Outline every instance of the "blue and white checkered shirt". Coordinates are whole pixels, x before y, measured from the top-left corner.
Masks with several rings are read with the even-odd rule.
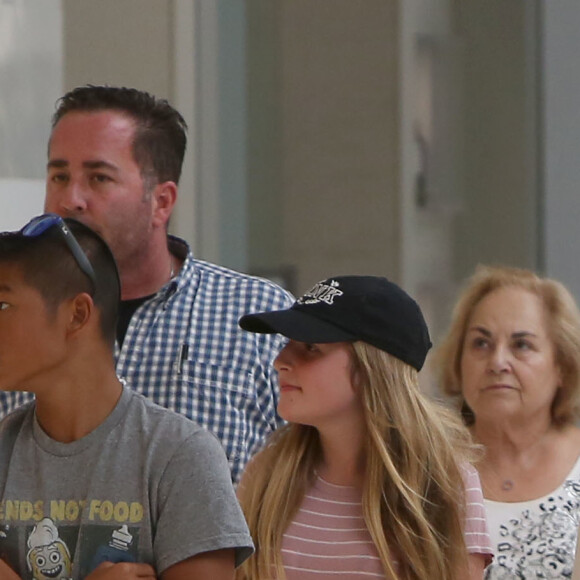
[[[293,303],[292,296],[271,282],[194,259],[185,241],[170,236],[171,251],[185,260],[181,272],[133,314],[121,350],[116,349],[117,373],[128,385],[160,405],[182,414],[204,426],[220,439],[228,457],[234,482],[238,481],[246,463],[262,445],[266,437],[279,426],[281,420],[276,413],[278,398],[277,377],[271,366],[285,340],[278,335],[268,335],[245,332],[238,327],[238,319],[246,313],[287,308]],[[0,417],[33,397],[25,393],[0,393]]]

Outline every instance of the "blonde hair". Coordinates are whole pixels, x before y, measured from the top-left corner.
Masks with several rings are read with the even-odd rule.
[[[435,356],[436,364],[439,368],[442,388],[445,393],[455,398],[461,410],[465,422],[470,426],[476,419],[463,398],[461,382],[461,361],[465,336],[469,322],[475,308],[484,297],[498,289],[508,287],[518,288],[530,292],[541,300],[547,314],[548,331],[554,346],[556,363],[561,369],[562,383],[552,404],[551,412],[553,425],[561,426],[571,424],[580,417],[579,395],[580,391],[580,313],[573,297],[563,284],[557,281],[539,276],[530,270],[504,267],[478,266],[473,276],[469,279],[458,300],[454,309],[450,327]]]
[[[427,399],[419,392],[417,370],[387,353],[365,343],[357,342],[352,345],[352,378],[354,387],[360,392],[367,432],[365,476],[362,493],[363,516],[382,563],[387,578],[411,580],[453,580],[467,567],[467,552],[463,533],[465,516],[465,492],[461,462],[470,458],[473,448],[467,431],[454,413]],[[317,430],[310,426],[290,424],[274,433],[267,447],[253,459],[238,493],[256,548],[256,554],[243,564],[238,573],[238,579],[259,580],[275,577],[282,580],[285,576],[281,560],[281,547],[283,535],[299,508],[305,493],[314,481],[316,467],[321,459],[322,452]],[[397,571],[393,565],[393,558],[398,561]]]

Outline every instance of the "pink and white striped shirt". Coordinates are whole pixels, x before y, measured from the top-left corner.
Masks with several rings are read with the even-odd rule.
[[[362,578],[377,579],[385,578],[381,562],[363,518],[361,497],[356,488],[332,485],[319,477],[305,496],[299,511],[284,534],[282,546],[282,559],[288,580],[353,580]],[[470,465],[465,467],[465,476],[467,512],[465,530],[465,538],[469,553],[485,555],[491,561],[492,549],[487,527],[481,487],[477,471]]]

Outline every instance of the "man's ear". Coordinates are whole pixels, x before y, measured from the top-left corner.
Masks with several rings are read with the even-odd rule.
[[[67,325],[68,334],[71,335],[76,333],[84,328],[95,314],[94,304],[92,298],[89,294],[83,292],[76,295],[69,303],[67,313],[68,321],[67,319],[68,327]]]
[[[172,181],[166,181],[155,186],[152,194],[153,198],[152,217],[153,221],[153,225],[165,228],[169,220],[177,199],[177,185]]]

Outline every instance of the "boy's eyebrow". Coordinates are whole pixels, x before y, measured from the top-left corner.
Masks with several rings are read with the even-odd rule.
[[[11,286],[8,285],[4,283],[0,283],[0,292],[5,292],[5,293],[13,291]]]

